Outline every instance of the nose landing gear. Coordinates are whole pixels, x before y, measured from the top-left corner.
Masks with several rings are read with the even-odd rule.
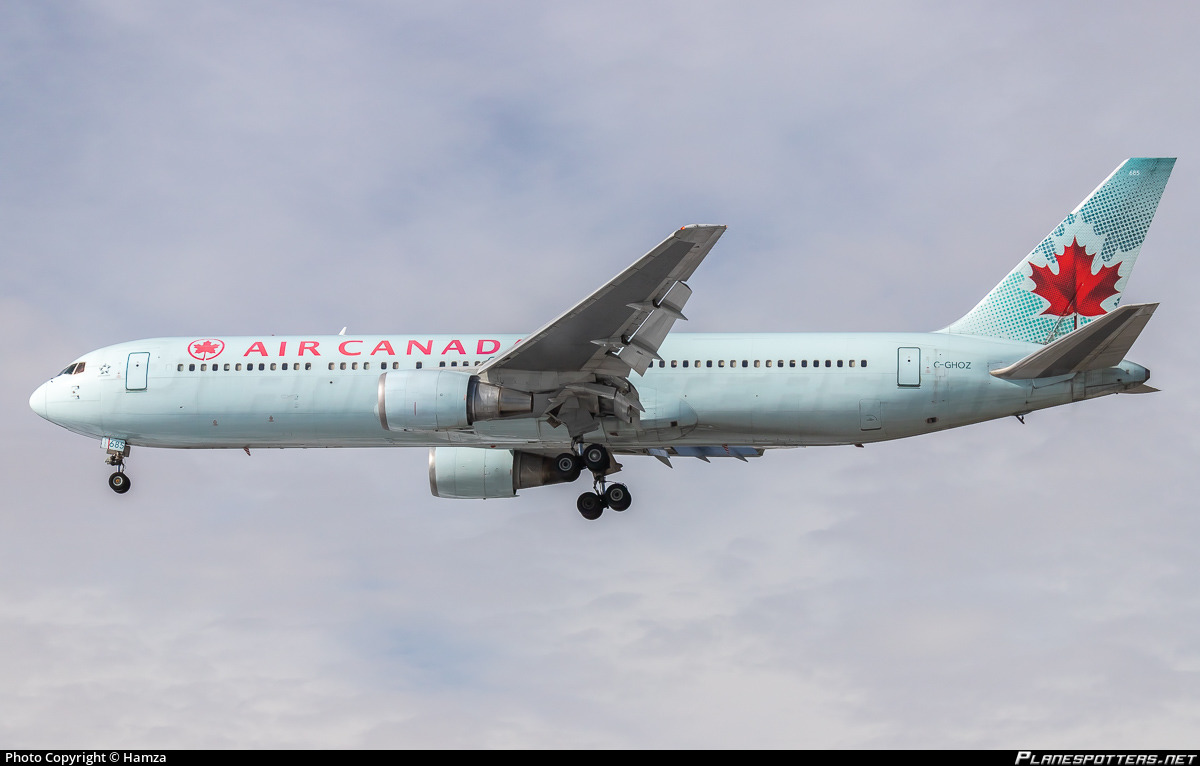
[[[601,516],[605,507],[620,512],[629,508],[632,502],[630,492],[624,484],[617,483],[607,484],[606,477],[613,462],[609,450],[601,444],[592,444],[583,449],[579,457],[594,476],[594,491],[581,494],[577,501],[577,509],[586,520],[596,520]]]
[[[116,467],[116,471],[109,476],[108,485],[115,493],[122,494],[128,492],[131,486],[131,481],[124,471],[124,458],[129,455],[130,448],[124,440],[118,439],[105,438],[103,442],[108,454],[106,464]]]

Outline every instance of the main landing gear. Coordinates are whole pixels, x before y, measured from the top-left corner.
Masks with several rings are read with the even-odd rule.
[[[555,467],[564,481],[574,481],[579,477],[584,467],[593,473],[594,491],[581,494],[577,501],[577,509],[585,519],[596,520],[601,516],[605,507],[620,512],[629,508],[632,501],[629,491],[625,485],[619,483],[607,484],[606,477],[613,463],[610,452],[604,445],[593,444],[586,447],[578,454],[568,452],[560,454],[555,461]]]
[[[113,439],[105,439],[105,445],[108,452],[107,464],[115,467],[116,471],[109,476],[108,485],[115,493],[122,494],[128,492],[131,486],[131,480],[124,471],[124,459],[130,452],[129,446],[122,441]]]

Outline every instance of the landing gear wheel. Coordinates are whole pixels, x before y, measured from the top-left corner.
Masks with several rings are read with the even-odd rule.
[[[108,480],[108,484],[113,491],[119,494],[123,494],[130,489],[131,483],[128,477],[122,472],[118,471],[111,474]]]
[[[578,497],[577,504],[577,508],[583,517],[588,520],[596,520],[601,516],[604,506],[604,501],[602,497],[594,492],[585,492]]]
[[[609,485],[605,491],[603,497],[605,504],[613,510],[619,512],[627,510],[631,504],[631,497],[629,492],[625,485],[617,483]]]
[[[608,469],[611,463],[610,454],[606,447],[600,444],[592,444],[585,449],[582,454],[583,461],[588,469],[595,473],[601,474]]]
[[[580,458],[572,453],[564,452],[557,456],[554,461],[555,471],[560,479],[565,482],[572,482],[580,477],[583,467]]]

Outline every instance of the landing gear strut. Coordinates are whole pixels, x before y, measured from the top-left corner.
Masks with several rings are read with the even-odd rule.
[[[577,509],[586,520],[595,520],[599,518],[606,507],[619,512],[628,509],[631,504],[631,496],[626,486],[619,483],[607,484],[606,475],[612,464],[611,454],[605,446],[600,444],[591,444],[582,450],[577,460],[582,462],[593,473],[594,491],[581,494],[577,501]],[[559,458],[560,461],[564,456],[573,457],[568,452]]]

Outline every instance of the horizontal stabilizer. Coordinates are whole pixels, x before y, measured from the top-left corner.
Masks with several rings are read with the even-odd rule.
[[[1113,367],[1121,362],[1153,314],[1159,303],[1124,305],[1051,343],[1010,366],[992,371],[992,375],[1003,379],[1022,380],[1050,377]]]

